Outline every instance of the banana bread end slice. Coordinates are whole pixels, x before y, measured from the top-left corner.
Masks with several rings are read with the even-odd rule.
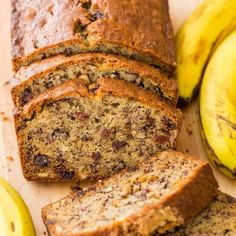
[[[236,236],[236,199],[231,196],[224,193],[218,191],[208,206],[198,215],[189,222],[174,233],[165,234],[165,236],[189,236],[187,235],[196,236]],[[158,235],[160,234],[156,234],[156,236]]]

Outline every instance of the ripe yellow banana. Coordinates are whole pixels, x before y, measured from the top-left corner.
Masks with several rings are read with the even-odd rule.
[[[217,40],[214,44],[210,54],[209,59],[210,59],[216,50],[219,46],[225,39],[227,37],[235,30],[236,30],[236,18],[234,18],[230,23],[219,36]]]
[[[209,156],[210,159],[223,173],[232,178],[236,178],[236,30],[228,36],[216,50],[209,63],[206,69],[203,79],[200,94],[200,113],[203,135],[208,146]]]
[[[179,87],[179,93],[181,98],[185,101],[189,101],[198,89],[203,73],[211,51],[217,39],[225,30],[229,25],[232,26],[232,22],[236,20],[236,0],[205,0],[186,21],[178,33],[176,38],[177,60],[177,76]]]
[[[27,207],[23,200],[17,191],[8,183],[2,178],[0,176],[0,235],[3,236],[36,236],[35,230],[33,224],[31,216]]]

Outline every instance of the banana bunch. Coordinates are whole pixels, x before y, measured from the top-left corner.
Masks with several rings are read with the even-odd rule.
[[[206,144],[210,161],[227,176],[236,179],[236,0],[205,0],[187,20],[178,34],[176,39],[177,53],[177,75],[179,86],[180,97],[185,101],[190,101],[192,97],[200,86],[200,116],[202,132],[202,136]]]
[[[179,88],[179,94],[181,99],[186,102],[190,101],[193,96],[198,90],[206,65],[216,42],[219,37],[224,38],[228,33],[232,32],[232,28],[234,28],[236,23],[236,0],[204,0],[203,2],[186,21],[178,33],[176,38],[177,60],[177,76]]]
[[[0,176],[0,235],[3,236],[36,236],[35,230],[33,224],[28,208],[19,194],[13,187],[2,178]]]
[[[206,69],[201,86],[200,97],[200,115],[202,126],[203,135],[208,146],[209,156],[213,162],[222,172],[231,177],[236,178],[236,30],[228,36],[216,50],[211,59]]]

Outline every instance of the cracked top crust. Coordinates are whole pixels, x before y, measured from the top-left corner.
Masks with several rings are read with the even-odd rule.
[[[21,66],[28,65],[37,60],[61,53],[69,55],[81,52],[104,52],[124,55],[165,69],[173,73],[175,66],[175,61],[173,41],[173,31],[169,17],[167,0],[152,0],[148,1],[136,0],[63,0],[12,0],[12,51],[13,65],[15,70],[19,69]]]

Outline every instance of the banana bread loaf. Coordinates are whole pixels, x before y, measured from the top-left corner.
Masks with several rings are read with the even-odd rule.
[[[75,179],[79,180],[88,179],[96,179],[108,176],[126,167],[137,166],[139,160],[147,158],[162,150],[175,148],[181,121],[180,111],[160,101],[154,93],[140,89],[132,84],[121,80],[101,78],[88,87],[77,81],[71,80],[64,83],[39,95],[30,102],[25,105],[23,111],[15,115],[15,120],[19,149],[24,175],[29,180],[44,180],[54,181]]]
[[[147,1],[139,0],[66,0],[12,0],[12,53],[14,70],[18,70],[22,66],[28,65],[34,61],[61,53],[68,55],[84,52],[102,52],[114,54],[119,54],[163,68],[171,73],[175,70],[175,59],[173,41],[173,32],[168,10],[168,0],[151,0]]]
[[[80,191],[75,194],[70,195],[59,201],[43,208],[42,213],[44,221],[51,236],[102,236],[106,235],[133,236],[137,235],[142,236],[150,235],[156,231],[163,233],[176,226],[182,225],[185,221],[194,216],[208,204],[217,188],[217,183],[208,164],[197,159],[182,154],[182,153],[170,151],[171,152],[164,152],[133,168],[125,170],[110,178],[85,191]]]
[[[61,55],[51,58],[42,60],[32,64],[27,67],[22,67],[15,76],[15,83],[18,84],[12,88],[12,95],[15,106],[19,108],[23,106],[36,96],[49,88],[53,87],[71,79],[75,79],[82,80],[88,84],[95,82],[98,77],[110,77],[125,80],[134,83],[141,88],[150,90],[156,93],[160,99],[172,105],[176,105],[178,96],[177,85],[177,81],[172,79],[168,79],[167,75],[152,67],[143,63],[132,60],[119,56],[114,55],[90,53],[91,54],[81,54],[69,57]]]
[[[185,226],[174,233],[166,234],[166,236],[224,236],[236,236],[236,199],[219,191],[211,202],[209,206],[198,215]]]

